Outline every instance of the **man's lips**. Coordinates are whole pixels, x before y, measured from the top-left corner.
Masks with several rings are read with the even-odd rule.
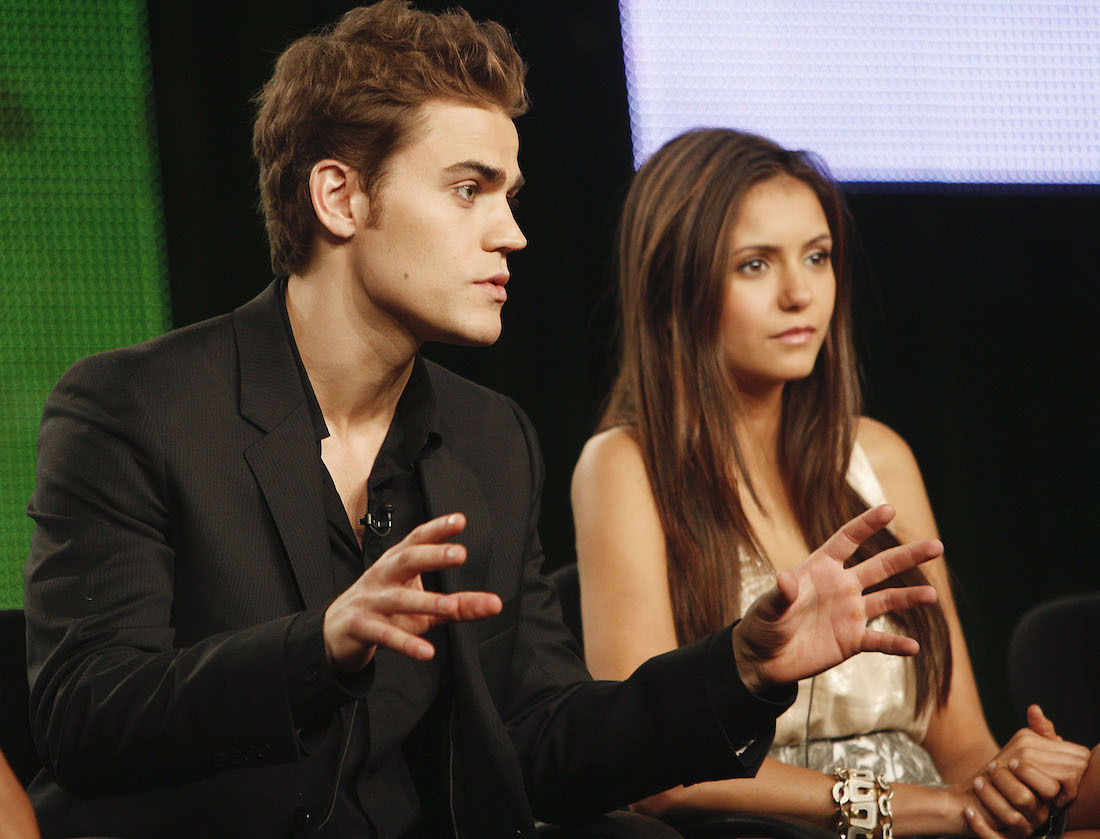
[[[502,273],[478,282],[476,284],[484,288],[496,302],[502,303],[506,301],[507,295],[505,288],[509,278],[508,274]]]

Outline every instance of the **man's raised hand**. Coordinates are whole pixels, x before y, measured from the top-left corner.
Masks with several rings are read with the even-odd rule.
[[[756,600],[733,631],[733,646],[739,672],[748,689],[758,691],[773,685],[789,683],[820,673],[861,651],[875,651],[899,655],[914,655],[920,647],[914,639],[867,629],[867,622],[883,613],[935,602],[937,594],[931,585],[884,589],[865,595],[864,590],[943,553],[939,540],[927,540],[890,548],[849,569],[843,566],[860,544],[893,520],[894,508],[880,504],[848,522],[796,569],[780,571],[775,588]]]
[[[466,558],[465,546],[445,541],[464,530],[466,519],[460,512],[431,520],[419,526],[386,552],[351,586],[334,600],[325,613],[323,630],[326,655],[334,669],[343,673],[357,672],[367,665],[379,644],[416,660],[429,660],[434,654],[434,646],[420,635],[431,627],[444,622],[476,620],[498,614],[503,606],[498,595],[485,592],[462,592],[447,594],[425,591],[421,581],[421,574],[463,564]]]

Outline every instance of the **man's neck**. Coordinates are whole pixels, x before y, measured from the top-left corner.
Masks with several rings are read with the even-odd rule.
[[[380,318],[364,312],[343,292],[341,285],[317,276],[291,276],[287,285],[286,306],[295,342],[330,433],[343,436],[357,428],[381,423],[388,426],[411,372],[418,346],[411,338]]]

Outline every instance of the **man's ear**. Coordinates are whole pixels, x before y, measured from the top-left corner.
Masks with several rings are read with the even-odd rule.
[[[331,159],[326,159],[315,163],[310,172],[309,186],[312,203],[319,222],[331,234],[339,239],[348,239],[356,232],[356,216],[366,211],[365,198],[360,188],[358,176],[352,168],[341,162]]]

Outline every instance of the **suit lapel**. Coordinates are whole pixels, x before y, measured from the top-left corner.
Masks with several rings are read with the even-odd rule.
[[[240,365],[241,414],[266,434],[243,452],[269,508],[285,548],[305,606],[309,608],[327,605],[335,592],[331,564],[325,560],[329,551],[320,482],[316,480],[318,455],[316,437],[292,349],[287,338],[278,297],[285,286],[276,280],[261,295],[233,312]]]
[[[442,570],[443,591],[480,590],[484,583],[492,557],[493,543],[487,503],[476,477],[452,455],[445,442],[440,448],[421,460],[420,465],[423,489],[429,519],[455,512],[463,512],[467,520],[466,529],[453,540],[467,546],[467,560],[461,567]]]

